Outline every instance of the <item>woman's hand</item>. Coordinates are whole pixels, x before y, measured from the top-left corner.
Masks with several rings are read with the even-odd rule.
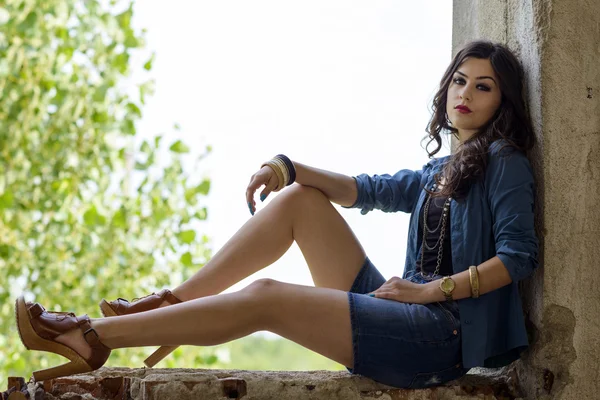
[[[419,284],[394,276],[386,282],[380,288],[368,294],[372,297],[394,300],[399,302],[421,304],[427,304],[435,301],[431,291],[434,287],[430,284]]]
[[[254,200],[254,194],[263,184],[265,187],[261,193],[260,198],[263,202],[269,194],[274,191],[278,191],[279,180],[274,170],[268,166],[264,166],[252,176],[246,191],[246,198],[249,209],[253,216],[256,209],[256,203]]]

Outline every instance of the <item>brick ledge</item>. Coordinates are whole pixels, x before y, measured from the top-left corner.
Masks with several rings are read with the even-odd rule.
[[[185,400],[189,399],[200,400],[242,399],[247,400],[316,399],[338,400],[380,400],[429,399],[443,400],[490,399],[520,399],[516,383],[516,378],[505,370],[490,370],[476,369],[460,379],[438,387],[427,389],[399,389],[384,385],[367,378],[350,374],[344,371],[253,371],[197,369],[147,369],[103,368],[92,373],[62,378],[40,383],[28,383],[30,399],[67,400],[130,400]]]

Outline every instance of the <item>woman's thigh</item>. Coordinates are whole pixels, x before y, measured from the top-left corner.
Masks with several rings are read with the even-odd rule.
[[[269,330],[339,363],[347,367],[350,372],[360,374],[389,385],[400,387],[422,387],[434,385],[462,376],[465,372],[461,364],[460,326],[457,306],[435,303],[427,305],[409,304],[384,299],[372,298],[364,294],[378,288],[385,280],[368,259],[357,275],[352,287],[355,292],[346,292],[334,289],[289,284],[268,279],[260,279],[244,290],[254,290],[252,298],[259,299],[260,315],[265,318],[260,324],[260,330]]]
[[[290,187],[273,201],[272,206],[283,206],[292,211],[293,217],[293,238],[298,245],[308,265],[315,286],[330,288],[348,291],[365,260],[366,256],[365,252],[349,225],[322,192],[314,188],[300,185]]]
[[[353,349],[349,306],[347,293],[341,290],[292,284],[277,281],[270,279],[261,279],[254,282],[243,290],[253,292],[252,298],[257,301],[256,305],[261,308],[259,315],[262,320],[259,324],[261,330],[267,330],[284,337],[343,365],[351,368],[353,364]]]

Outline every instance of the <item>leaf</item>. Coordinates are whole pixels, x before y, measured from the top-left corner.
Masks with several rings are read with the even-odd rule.
[[[31,11],[23,21],[18,25],[17,30],[22,33],[26,32],[27,31],[32,28],[37,21],[37,15],[36,11]]]
[[[154,61],[155,55],[155,53],[153,53],[150,58],[143,66],[144,69],[148,71],[152,69],[152,65]]]
[[[134,167],[135,170],[144,171],[148,169],[149,168],[149,164],[147,163],[142,163],[138,161],[136,161]]]
[[[117,69],[120,73],[124,75],[127,73],[129,64],[129,60],[130,54],[126,51],[119,54],[115,57],[114,58],[112,62],[112,66]]]
[[[207,365],[211,365],[216,363],[218,361],[218,357],[215,355],[211,355],[206,358],[205,357],[205,362]]]
[[[173,152],[178,153],[188,153],[190,150],[188,146],[184,144],[181,140],[179,140],[172,144],[169,149]]]
[[[152,152],[152,150],[149,144],[145,139],[140,146],[140,151],[145,154],[148,155]]]
[[[187,231],[182,231],[177,234],[178,237],[181,243],[189,244],[193,242],[194,241],[196,236],[196,232],[193,230],[185,230]]]
[[[112,224],[117,227],[124,228],[128,227],[127,226],[126,218],[125,216],[125,212],[123,208],[120,208],[114,215],[112,220]]]
[[[192,256],[190,252],[187,252],[181,255],[183,256],[180,257],[180,261],[184,266],[188,266],[188,267],[193,265]]]
[[[125,39],[123,43],[125,47],[130,48],[135,48],[139,46],[140,45],[140,41],[135,35],[132,29],[127,30],[127,31]]]
[[[95,102],[103,102],[105,99],[107,92],[111,85],[105,84],[102,85],[96,88],[95,92],[94,92],[92,100]]]
[[[130,26],[132,14],[132,4],[130,4],[130,7],[125,11],[115,17],[120,27],[121,28],[125,30],[129,28]]]
[[[153,94],[154,90],[154,86],[153,88],[154,82],[152,81],[147,81],[140,85],[139,86],[139,90],[140,100],[141,104],[145,104],[146,95],[147,96]]]
[[[84,221],[88,226],[101,225],[102,225],[106,222],[106,218],[98,213],[97,208],[94,206],[91,207],[83,214]]]
[[[196,192],[203,195],[208,195],[208,194],[210,190],[210,184],[211,184],[210,180],[206,179],[205,178],[196,188]]]
[[[12,192],[10,191],[6,191],[0,195],[0,208],[9,208],[13,206],[14,202],[14,196]]]
[[[140,108],[138,106],[131,102],[129,102],[126,106],[127,111],[131,114],[133,114],[141,119],[142,115]]]
[[[125,119],[122,124],[122,132],[128,135],[135,135],[136,131],[135,124],[133,120],[129,119]]]
[[[162,135],[157,135],[156,137],[155,135],[154,142],[155,148],[158,148],[162,139]]]
[[[194,214],[195,217],[200,220],[206,220],[208,212],[206,207],[203,208]]]

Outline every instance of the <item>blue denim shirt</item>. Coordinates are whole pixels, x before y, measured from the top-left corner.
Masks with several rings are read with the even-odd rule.
[[[518,281],[528,277],[538,265],[538,241],[534,227],[534,181],[531,166],[524,154],[511,148],[504,148],[501,152],[502,142],[497,140],[490,146],[485,176],[473,184],[466,198],[451,201],[451,241],[453,272],[458,273],[466,270],[472,265],[478,265],[495,256],[500,258],[512,278],[512,283],[474,299],[468,298],[458,300],[462,332],[462,353],[464,367],[469,368],[477,366],[498,367],[513,362],[528,345],[521,300],[518,289]],[[356,203],[347,208],[360,208],[363,215],[376,208],[388,213],[400,211],[411,213],[404,274],[404,278],[415,273],[416,260],[420,255],[422,237],[418,233],[418,216],[425,199],[424,185],[431,189],[435,173],[439,172],[450,156],[433,159],[419,171],[401,170],[392,176],[386,174],[370,176],[363,174],[355,177],[358,193]]]

